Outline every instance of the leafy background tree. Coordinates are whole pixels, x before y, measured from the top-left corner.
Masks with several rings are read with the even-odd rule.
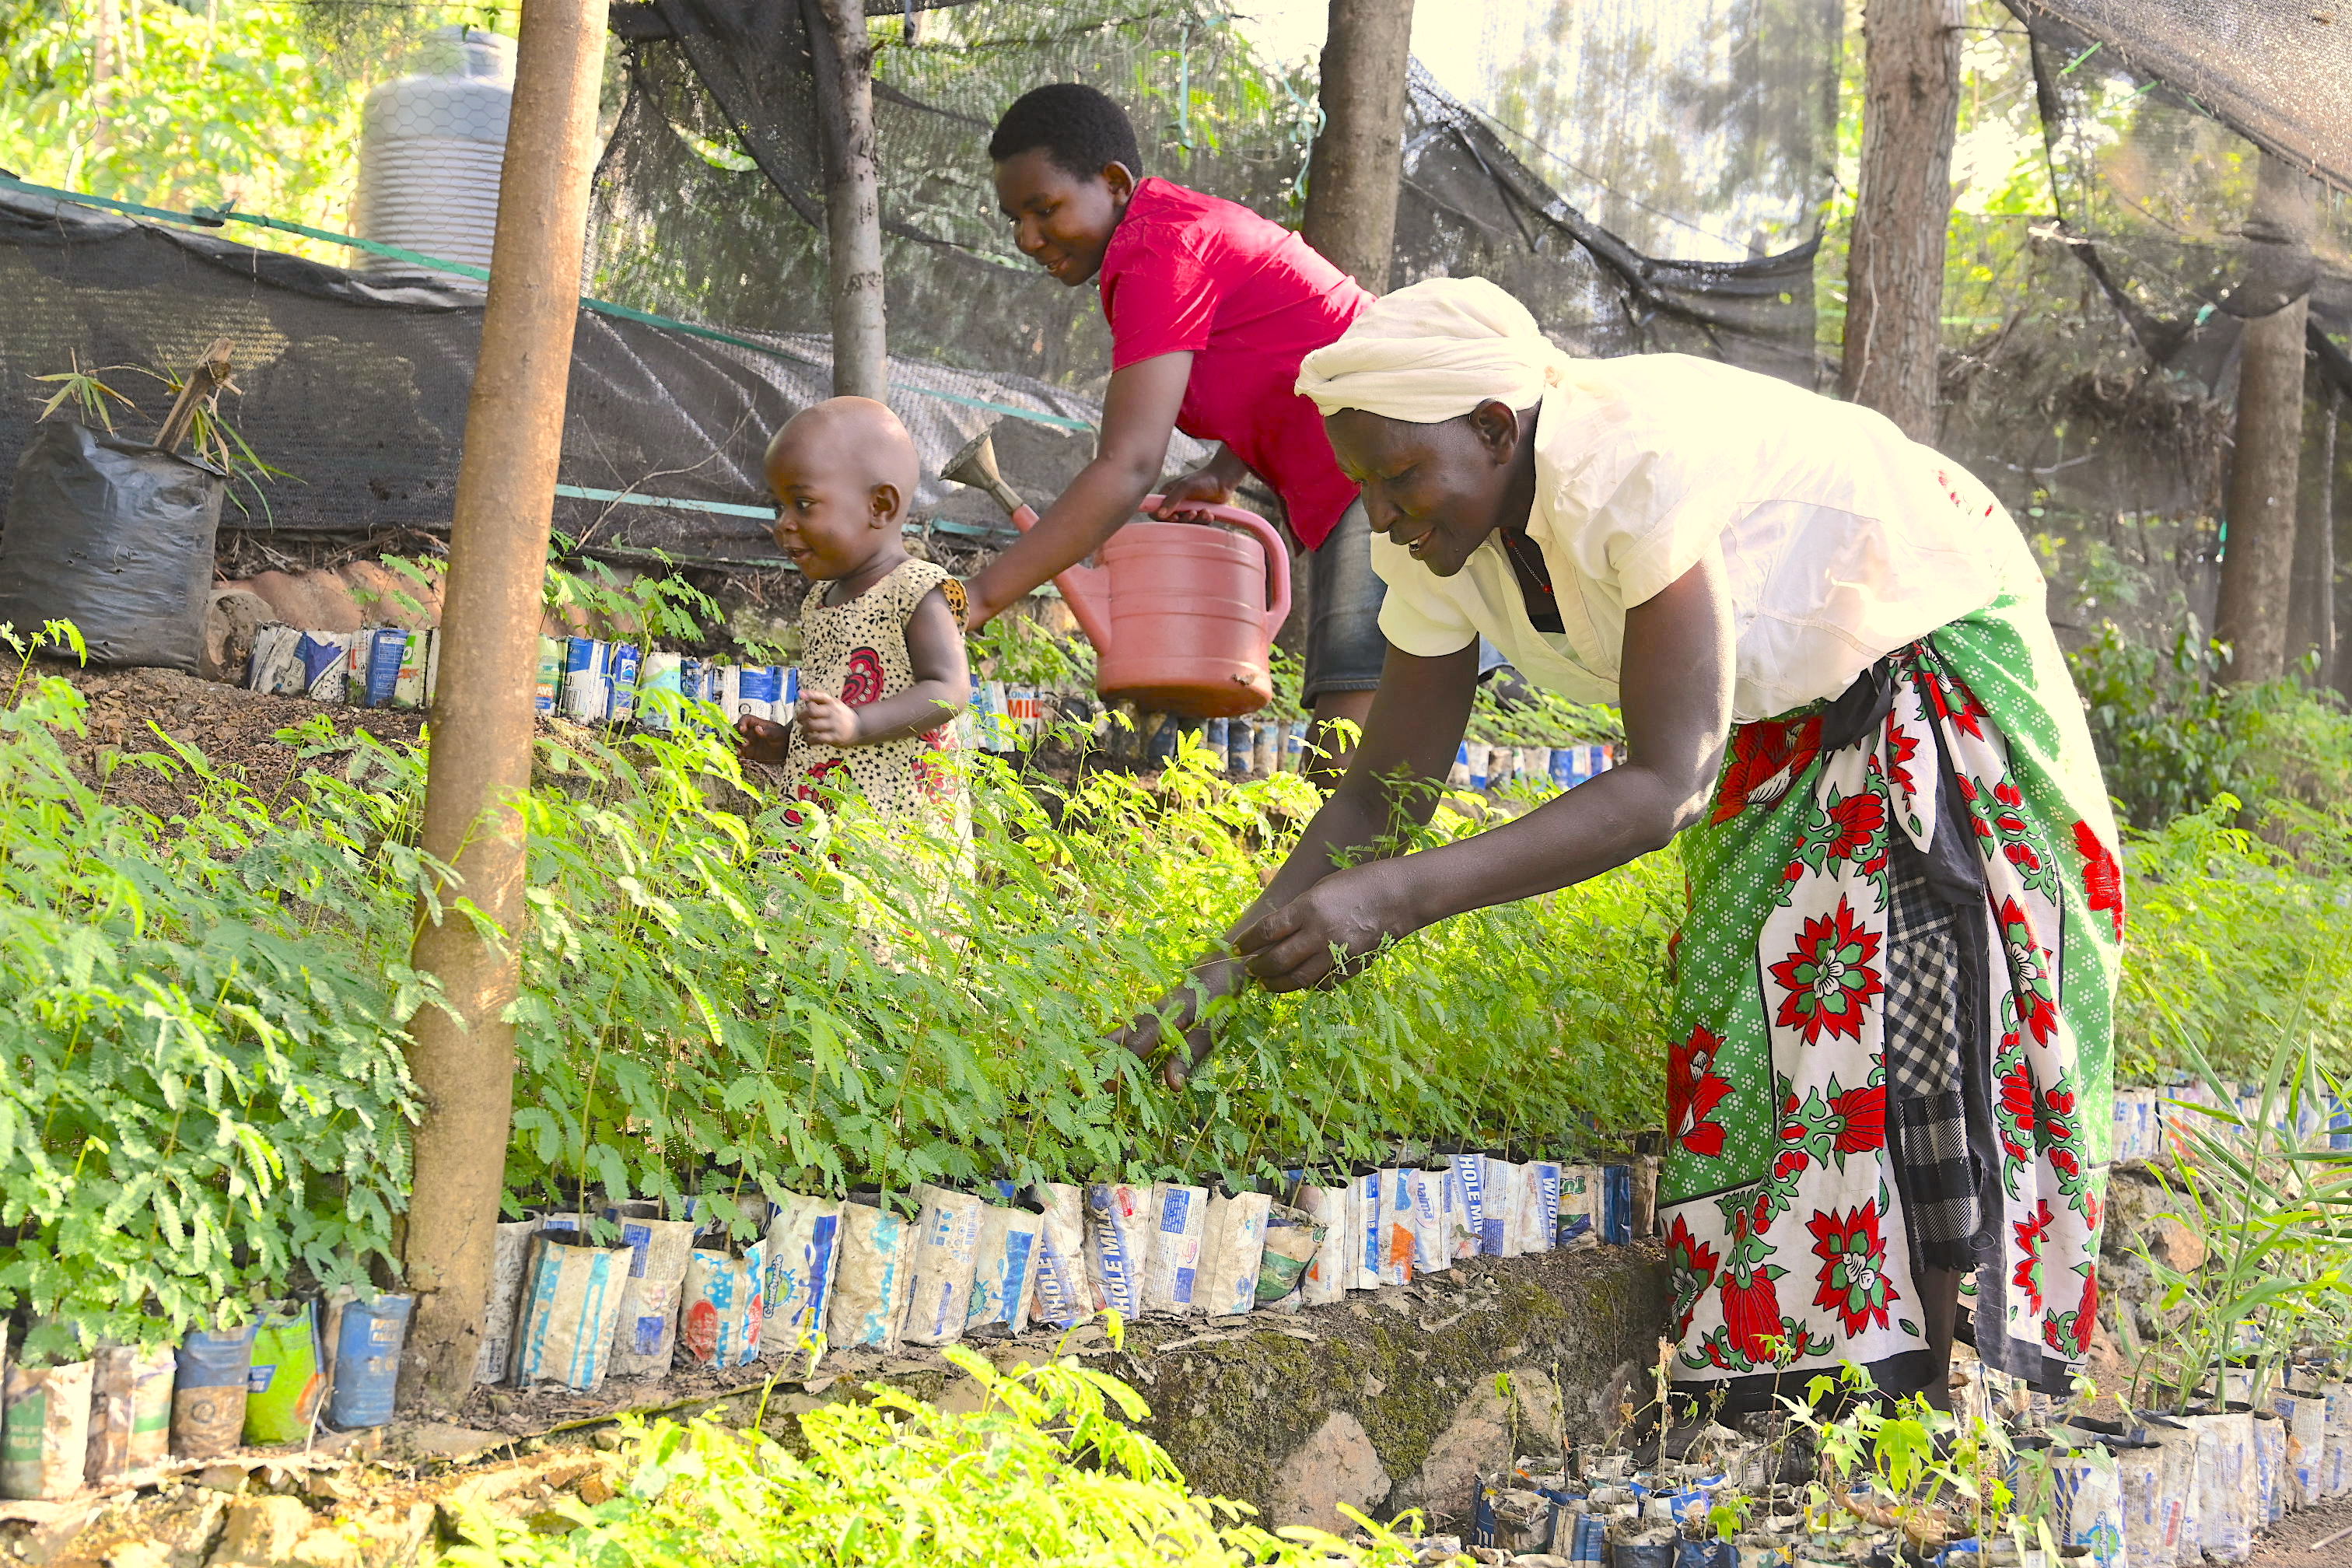
[[[396,75],[417,37],[435,26],[461,24],[511,33],[515,13],[494,8],[364,0],[219,0],[186,6],[158,0],[0,0],[0,55],[7,68],[0,89],[0,165],[29,181],[178,210],[226,205],[346,232],[356,175],[360,111],[369,88]],[[340,265],[351,258],[343,247],[281,234],[271,245]]]

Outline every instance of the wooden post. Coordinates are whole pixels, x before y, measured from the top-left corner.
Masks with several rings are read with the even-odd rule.
[[[2302,443],[2307,300],[2305,287],[2294,282],[2308,244],[2317,185],[2308,174],[2264,153],[2248,227],[2250,287],[2269,279],[2294,289],[2293,298],[2278,310],[2246,321],[2242,338],[2233,452],[2225,501],[2226,526],[2215,637],[2231,647],[2227,676],[2231,683],[2258,683],[2278,678],[2285,669],[2288,613],[2295,543],[2298,481]]]
[[[1329,0],[1328,29],[1320,61],[1320,99],[1325,122],[1311,149],[1302,233],[1311,245],[1374,294],[1389,288],[1401,171],[1413,0]]]
[[[887,362],[876,132],[872,92],[873,48],[861,0],[801,0],[815,80],[820,147],[824,168],[832,300],[834,394],[885,400],[887,395]]]
[[[1949,173],[1958,103],[1960,0],[1869,0],[1864,21],[1866,49],[1864,141],[1850,253],[1840,395],[1881,412],[1916,441],[1932,442],[1937,431],[1943,284],[1951,199]]]
[[[456,872],[441,900],[467,900],[502,931],[518,933],[525,919],[526,834],[515,800],[530,784],[538,631],[578,301],[606,19],[606,0],[532,0],[521,9],[516,79],[482,334],[467,419],[451,537],[421,847]],[[419,1300],[401,1378],[404,1401],[453,1405],[470,1389],[489,1280],[511,1112],[514,1030],[502,1015],[519,989],[519,955],[513,942],[484,938],[466,916],[450,910],[440,921],[421,920],[412,960],[441,984],[446,1005],[425,1005],[413,1020],[409,1064],[425,1104],[415,1138],[414,1193],[403,1245],[407,1282]]]

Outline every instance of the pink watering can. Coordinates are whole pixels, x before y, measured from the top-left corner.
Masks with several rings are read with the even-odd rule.
[[[1202,718],[1230,717],[1254,711],[1272,700],[1269,647],[1291,607],[1288,551],[1279,533],[1262,517],[1237,507],[1204,504],[1185,508],[1209,524],[1139,520],[1127,522],[1097,552],[1100,566],[1070,568],[1054,580],[1097,655],[1097,691],[1107,699],[1131,699],[1141,710]],[[943,479],[990,491],[1024,532],[1034,525],[1038,516],[1003,479],[985,431],[962,448],[940,472]],[[1141,504],[1147,512],[1160,505],[1161,497],[1149,496]]]

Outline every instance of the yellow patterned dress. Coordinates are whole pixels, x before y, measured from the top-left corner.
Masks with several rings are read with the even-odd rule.
[[[797,798],[818,803],[855,795],[875,816],[927,826],[960,863],[970,860],[971,822],[969,796],[957,762],[954,725],[950,719],[930,731],[876,744],[837,747],[810,742],[795,725],[785,763]],[[867,590],[841,605],[827,605],[831,584],[815,584],[803,604],[801,690],[831,692],[854,710],[908,690],[914,679],[905,631],[918,605],[936,588],[950,594],[951,610],[960,586],[934,563],[908,559]]]

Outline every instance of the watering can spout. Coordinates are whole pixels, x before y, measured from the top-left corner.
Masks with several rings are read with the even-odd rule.
[[[983,430],[960,449],[940,470],[941,479],[986,491],[1001,505],[1017,528],[1024,533],[1036,525],[1037,514],[1003,479],[996,460],[991,430]],[[1101,569],[1075,566],[1056,575],[1055,583],[1085,635],[1099,652],[1108,652],[1110,646],[1108,580]]]

